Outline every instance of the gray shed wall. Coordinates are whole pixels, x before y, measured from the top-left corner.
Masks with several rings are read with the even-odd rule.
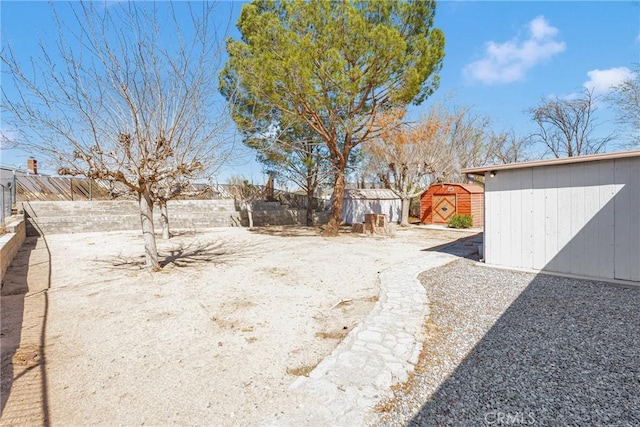
[[[498,171],[494,177],[485,173],[485,259],[486,263],[509,267],[532,269],[606,279],[616,279],[640,282],[640,157],[625,158],[559,165],[551,165]]]
[[[361,223],[364,222],[364,215],[369,213],[382,214],[386,215],[389,222],[399,222],[401,219],[401,199],[358,199],[344,198],[342,206],[342,220],[347,224]]]

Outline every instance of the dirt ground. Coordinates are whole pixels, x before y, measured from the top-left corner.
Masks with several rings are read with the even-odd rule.
[[[467,236],[458,232],[419,228],[399,229],[394,237],[354,235],[347,233],[334,239],[320,238],[318,229],[301,227],[272,227],[260,229],[224,228],[180,233],[168,241],[158,240],[164,268],[155,274],[143,270],[142,241],[137,232],[90,233],[46,236],[52,260],[44,352],[46,359],[46,397],[49,422],[54,425],[251,425],[301,405],[287,389],[296,376],[307,374],[369,313],[378,297],[378,273],[403,259],[421,256],[423,250]]]

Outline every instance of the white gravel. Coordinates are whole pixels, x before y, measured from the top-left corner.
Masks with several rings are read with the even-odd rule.
[[[640,289],[619,287],[597,282],[492,269],[478,266],[468,260],[462,260],[422,275],[421,280],[427,291],[431,307],[422,357],[414,374],[406,384],[396,390],[394,399],[378,405],[380,417],[376,425],[393,426],[474,425],[640,425]]]

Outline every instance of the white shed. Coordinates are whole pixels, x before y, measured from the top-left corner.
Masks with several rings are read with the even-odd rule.
[[[360,223],[364,222],[364,215],[368,213],[383,214],[387,216],[387,221],[392,222],[399,222],[401,219],[401,199],[393,190],[387,189],[345,189],[342,206],[342,221],[348,224]]]
[[[462,173],[485,176],[485,190],[484,258],[486,263],[505,267],[543,271],[608,280],[620,280],[640,284],[640,150],[503,165],[464,169]]]

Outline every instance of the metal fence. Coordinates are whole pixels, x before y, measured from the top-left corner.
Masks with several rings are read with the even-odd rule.
[[[105,180],[96,180],[84,178],[56,177],[52,177],[32,175],[25,176],[17,176],[15,180],[16,184],[16,199],[18,202],[27,201],[36,201],[40,200],[45,201],[66,200],[70,201],[93,200],[110,200],[122,197],[130,196],[129,190],[122,184]]]
[[[212,194],[212,198],[218,199],[221,198],[232,198],[238,201],[251,202],[262,201],[279,202],[280,204],[288,206],[293,209],[306,209],[309,203],[309,198],[303,194],[289,192],[262,185],[246,184],[231,185],[227,184],[217,184],[210,187]],[[325,211],[330,209],[330,204],[328,199],[314,197],[311,201],[315,210],[320,211]]]
[[[124,184],[103,180],[96,180],[84,178],[52,177],[33,175],[24,175],[14,177],[15,187],[14,202],[33,201],[46,201],[65,200],[70,201],[93,200],[111,200],[121,198],[133,198],[134,196]],[[181,189],[173,198],[178,199],[233,199],[246,202],[265,201],[276,201],[295,209],[305,209],[309,203],[308,196],[259,185],[247,184],[234,185],[194,183]],[[329,206],[328,200],[313,197],[312,202],[314,208],[319,211],[328,210]]]
[[[2,210],[0,216],[0,226],[4,226],[6,218],[12,215],[12,205],[13,205],[11,188],[0,184],[1,189],[1,193],[0,197],[1,205]]]

